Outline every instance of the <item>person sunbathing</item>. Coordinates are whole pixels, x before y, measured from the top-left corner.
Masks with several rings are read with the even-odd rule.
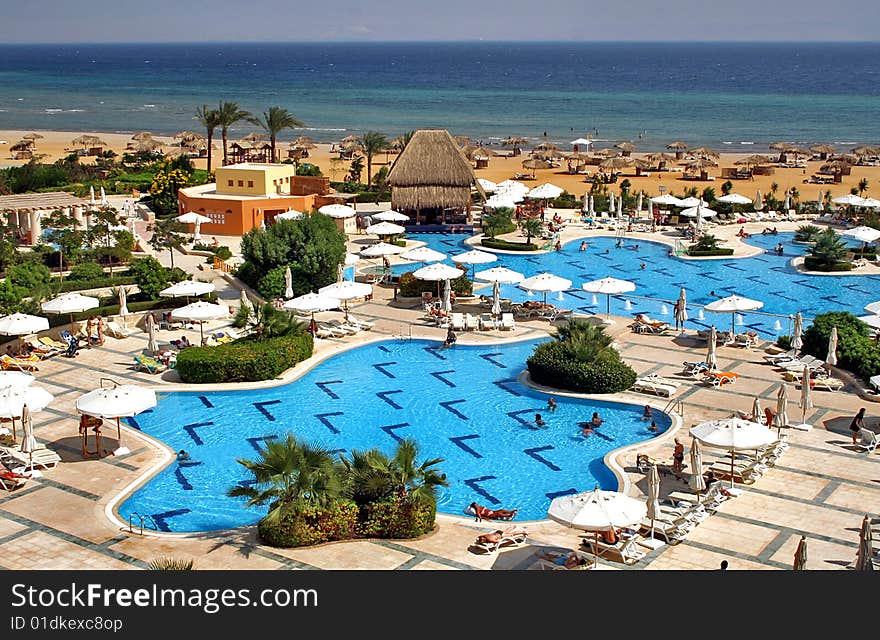
[[[493,520],[497,519],[502,520],[509,520],[516,516],[518,509],[509,510],[507,509],[501,509],[493,510],[474,502],[469,505],[469,509],[473,512],[477,522],[484,519]]]
[[[564,567],[570,569],[587,564],[585,560],[574,552],[570,553],[542,553],[537,555],[537,557],[552,563],[560,567]]]
[[[657,320],[652,320],[644,314],[640,313],[636,315],[636,320],[638,323],[645,324],[655,327],[660,327],[666,325],[667,323]]]

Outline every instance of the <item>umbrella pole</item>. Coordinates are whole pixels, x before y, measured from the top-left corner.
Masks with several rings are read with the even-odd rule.
[[[731,472],[730,477],[731,489],[735,488],[734,487],[734,450],[732,447],[731,449],[730,455],[731,459]]]
[[[606,306],[606,314],[608,319],[610,320],[610,294],[607,294],[606,299],[607,297]]]
[[[595,556],[595,565],[593,566],[598,566],[598,530],[594,531],[595,537],[594,552]]]
[[[118,444],[117,448],[121,448],[122,446],[121,428],[120,419],[119,417],[116,418],[117,424],[118,440]],[[99,450],[99,457],[100,455],[100,448]]]
[[[200,327],[200,346],[204,346],[205,343],[203,333],[203,321],[200,321],[199,325]]]

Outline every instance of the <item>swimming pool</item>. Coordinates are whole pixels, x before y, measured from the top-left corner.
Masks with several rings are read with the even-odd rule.
[[[265,514],[267,508],[246,508],[244,499],[226,497],[227,488],[248,480],[249,475],[236,458],[254,459],[264,442],[290,432],[311,442],[319,442],[338,452],[377,447],[391,454],[399,439],[411,437],[417,441],[422,459],[440,457],[450,486],[440,491],[439,511],[460,515],[472,500],[493,508],[519,508],[518,519],[543,519],[552,497],[594,489],[617,489],[617,480],[602,460],[608,451],[656,436],[648,430],[640,406],[557,397],[558,410],[546,412],[547,396],[516,382],[538,340],[490,346],[456,346],[448,350],[432,340],[380,341],[336,354],[290,384],[258,391],[163,393],[156,408],[133,419],[131,425],[160,440],[176,451],[184,448],[193,458],[187,464],[174,461],[122,503],[118,513],[126,521],[131,513],[147,514],[165,531],[209,531],[254,523]],[[595,434],[584,439],[576,423],[588,420],[597,410],[605,421]],[[654,412],[661,433],[672,425],[668,415]],[[541,413],[547,426],[539,429],[533,424],[535,413]]]
[[[587,237],[588,249],[579,252],[580,240],[570,242],[560,251],[534,255],[498,254],[499,261],[488,265],[478,265],[477,270],[494,266],[504,266],[529,276],[546,271],[571,280],[574,288],[561,294],[548,294],[548,301],[583,314],[606,313],[606,296],[595,296],[581,289],[582,283],[609,276],[636,282],[636,290],[630,295],[612,296],[610,313],[627,317],[642,313],[672,322],[672,304],[641,299],[637,296],[675,301],[682,286],[686,289],[689,309],[688,329],[708,328],[712,323],[724,330],[730,326],[730,314],[705,312],[700,319],[701,306],[721,297],[735,294],[763,301],[762,312],[794,316],[799,311],[808,318],[827,311],[848,310],[860,316],[865,305],[876,300],[880,289],[880,276],[820,276],[803,274],[790,265],[791,260],[805,252],[807,246],[793,243],[794,233],[780,233],[776,235],[755,235],[748,239],[749,243],[769,251],[782,241],[785,250],[782,256],[769,252],[748,258],[701,260],[688,260],[669,255],[670,247],[662,243],[627,238],[620,249],[616,247],[616,237]],[[452,256],[473,248],[463,243],[468,236],[461,234],[408,234],[408,238],[425,242],[432,248]],[[781,319],[758,313],[742,313],[742,325],[768,337],[790,332],[789,322],[782,318],[779,328],[774,325]],[[543,294],[529,294],[514,285],[502,285],[501,295],[514,301],[537,299]],[[478,292],[491,296],[491,287]]]

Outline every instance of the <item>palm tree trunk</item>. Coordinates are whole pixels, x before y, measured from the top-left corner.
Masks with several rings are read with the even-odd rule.
[[[271,152],[271,160],[270,162],[274,163],[277,161],[276,150],[276,137],[274,133],[270,136]]]
[[[208,130],[207,141],[207,171],[210,175],[212,168],[212,148],[213,134],[213,130]]]
[[[174,267],[174,259],[173,252],[174,248],[173,246],[169,246],[170,257],[171,265],[171,269],[175,268]]]
[[[222,133],[223,158],[223,166],[227,165],[228,161],[228,148],[227,144],[228,140],[228,133],[226,128],[223,128]]]
[[[371,185],[372,175],[371,167],[372,163],[372,154],[368,153],[367,156],[367,163],[368,183],[367,182],[368,189]]]

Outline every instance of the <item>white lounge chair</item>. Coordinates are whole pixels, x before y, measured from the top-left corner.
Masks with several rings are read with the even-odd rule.
[[[463,313],[457,312],[453,312],[451,315],[451,328],[454,330],[465,331],[465,317]]]
[[[503,313],[501,317],[500,328],[504,330],[511,330],[515,329],[515,321],[513,313]]]
[[[348,324],[353,327],[357,328],[359,330],[370,330],[374,328],[375,324],[371,322],[364,320],[359,319],[352,315],[349,315],[348,320]]]
[[[538,561],[538,565],[541,570],[586,570],[593,569],[596,565],[594,556],[579,550],[564,552],[543,554],[536,557]],[[566,567],[564,563],[573,553],[578,560],[578,564],[572,567]]]
[[[616,544],[609,544],[603,541],[601,537],[597,539],[593,536],[588,535],[582,538],[582,543],[588,550],[592,550],[601,557],[627,564],[635,564],[647,554],[637,548],[640,537],[636,535],[625,538],[621,537]]]
[[[105,333],[110,336],[119,339],[123,339],[141,332],[139,330],[131,328],[124,328],[115,321],[107,321]]]
[[[497,328],[497,322],[494,316],[490,313],[481,313],[479,317],[480,330],[493,330]]]
[[[469,313],[465,314],[465,330],[479,330],[480,326],[480,322],[478,317]]]
[[[632,391],[657,395],[663,397],[670,397],[678,391],[679,388],[664,384],[660,384],[651,380],[648,378],[638,378],[630,389]]]
[[[38,447],[31,453],[22,452],[19,447],[2,447],[2,453],[0,453],[5,464],[10,467],[14,466],[16,471],[21,473],[38,469],[53,469],[61,459],[59,455],[53,450],[38,444]],[[25,471],[18,471],[19,466],[23,467]]]
[[[519,525],[512,525],[500,531],[500,536],[497,542],[485,542],[478,539],[473,543],[472,547],[486,553],[494,553],[504,547],[517,547],[525,543],[529,532]]]
[[[873,431],[863,428],[860,431],[860,438],[857,446],[869,453],[873,452],[876,448],[878,443],[876,435]]]

